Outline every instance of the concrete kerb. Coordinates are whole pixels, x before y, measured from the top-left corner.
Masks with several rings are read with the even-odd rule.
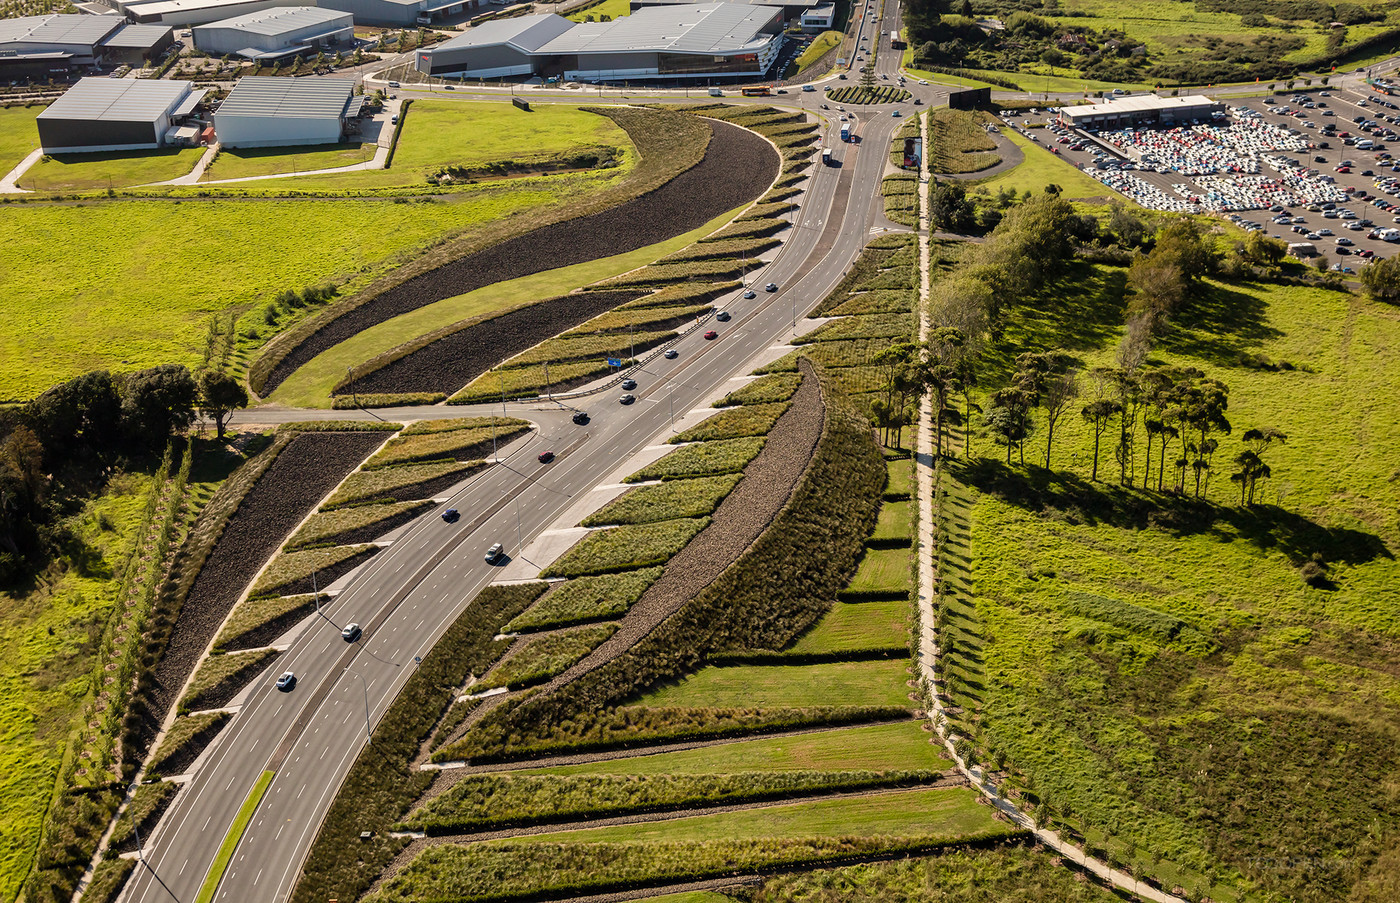
[[[919,641],[916,652],[919,684],[930,702],[929,719],[955,766],[988,802],[1012,823],[1032,833],[1044,845],[1109,885],[1156,903],[1188,903],[1184,899],[1144,885],[1136,878],[1094,858],[1088,857],[1086,851],[1062,839],[1058,833],[1036,825],[1034,819],[1001,795],[998,785],[977,766],[970,766],[955,749],[959,737],[953,733],[937,690],[935,674],[939,651],[935,615],[936,573],[933,561],[935,467],[932,411],[927,403],[921,406],[917,429],[915,460],[919,534],[916,540],[918,585],[917,590]],[[927,153],[922,161],[919,186],[920,312],[919,341],[926,341],[931,326],[928,305],[931,291],[929,265],[930,258],[928,185],[930,174]],[[928,144],[928,116],[922,115],[921,124],[926,148]]]

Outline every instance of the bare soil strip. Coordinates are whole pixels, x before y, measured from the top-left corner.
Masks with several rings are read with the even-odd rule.
[[[288,377],[315,356],[366,329],[410,311],[496,283],[635,250],[694,230],[717,216],[758,197],[770,187],[782,160],[767,140],[751,132],[722,122],[707,121],[714,134],[700,163],[651,192],[613,208],[573,220],[550,225],[451,262],[405,282],[333,320],[286,355],[270,373],[260,392],[266,398]]]

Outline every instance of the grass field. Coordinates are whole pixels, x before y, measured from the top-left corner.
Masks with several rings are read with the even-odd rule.
[[[1012,834],[1011,826],[992,820],[990,809],[977,803],[975,794],[963,788],[944,790],[918,790],[884,793],[863,798],[806,802],[745,811],[672,820],[664,822],[535,835],[516,839],[514,843],[589,843],[602,842],[629,843],[697,841],[721,838],[740,841],[779,837],[789,838],[849,836],[908,835],[937,832],[969,833],[1002,829]]]
[[[891,549],[869,549],[860,563],[856,574],[848,586],[846,592],[857,594],[904,593],[911,588],[909,549]]]
[[[1364,899],[1395,875],[1395,863],[1377,857],[1397,847],[1400,799],[1368,788],[1400,783],[1400,681],[1387,663],[1400,633],[1400,609],[1389,603],[1400,580],[1400,497],[1391,450],[1400,439],[1388,402],[1400,380],[1400,319],[1392,309],[1337,292],[1277,285],[1217,285],[1188,307],[1159,344],[1152,361],[1195,366],[1228,385],[1234,436],[1222,437],[1206,505],[1166,501],[1154,493],[1087,482],[1092,439],[1076,417],[1056,455],[1071,472],[1053,480],[994,477],[985,465],[962,473],[971,495],[971,567],[964,577],[975,589],[986,679],[958,696],[984,723],[982,746],[998,750],[1097,844],[1111,831],[1110,849],[1169,881],[1220,900],[1239,899],[1242,888],[1297,900]],[[1108,361],[1119,337],[1103,325],[1121,321],[1121,309],[1083,298],[1010,324],[1018,347],[1073,347],[1086,365]],[[1287,432],[1289,442],[1266,453],[1273,475],[1260,505],[1244,510],[1228,477],[1244,429],[1268,426]],[[1327,563],[1328,590],[1307,585],[1297,568],[1316,551]],[[1261,354],[1295,368],[1280,371],[1240,365],[1240,353]],[[1173,639],[1150,629],[1165,617],[1188,626]],[[1303,849],[1312,857],[1293,861],[1285,851]],[[1365,788],[1347,776],[1370,775]]]
[[[38,135],[35,120],[45,107],[15,107],[0,109],[0,178],[7,174],[38,146]]]
[[[925,769],[942,770],[951,767],[922,725],[914,721],[818,731],[790,736],[749,740],[684,751],[606,760],[578,765],[534,770],[560,774],[621,774],[732,773],[745,771]]]
[[[631,14],[629,0],[601,0],[603,1],[572,12],[567,18],[575,22],[582,22],[586,20],[601,21],[601,16],[608,16],[613,19]]]
[[[436,303],[372,327],[322,353],[299,369],[278,387],[271,400],[290,405],[330,407],[330,391],[345,375],[346,367],[358,364],[414,338],[450,324],[531,301],[553,297],[606,278],[630,271],[686,246],[722,226],[738,213],[737,208],[699,228],[670,240],[627,253],[502,282]]]
[[[942,108],[929,111],[929,126],[934,147],[929,161],[931,170],[940,173],[970,173],[986,169],[1000,162],[1000,156],[993,152],[997,146],[984,129],[985,124],[997,121],[989,113]]]
[[[82,575],[75,570],[66,572],[25,596],[0,592],[0,724],[4,724],[4,742],[0,744],[0,899],[12,900],[28,870],[73,724],[90,691],[90,671],[135,532],[139,526],[151,482],[149,476],[133,475],[115,479],[106,494],[86,505],[74,518],[91,564]]]
[[[189,173],[200,159],[203,148],[193,147],[119,152],[62,154],[44,157],[27,171],[18,183],[21,188],[36,191],[83,191],[97,189],[133,187],[172,179]]]
[[[284,147],[260,148],[223,148],[211,166],[206,171],[201,182],[335,168],[365,162],[375,157],[376,145],[367,144],[335,144],[301,147],[290,151]]]
[[[646,694],[638,702],[650,706],[791,707],[831,705],[912,705],[906,685],[908,661],[849,662],[802,666],[769,665],[706,667],[674,684]]]
[[[1042,192],[1047,184],[1057,184],[1062,190],[1062,196],[1068,199],[1115,197],[1128,206],[1137,207],[1132,202],[1106,186],[1079,171],[1072,165],[1018,134],[1007,129],[1001,133],[1023,150],[1024,161],[1011,169],[972,184],[994,193],[1004,188],[1010,188],[1018,192],[1030,191],[1034,194]]]
[[[876,528],[871,538],[872,542],[879,543],[883,542],[894,544],[911,539],[913,501],[898,502],[886,501],[881,508]]]
[[[546,158],[572,149],[604,145],[621,149],[620,166],[609,172],[614,176],[630,171],[637,158],[627,133],[606,116],[585,112],[572,104],[533,104],[529,113],[504,103],[417,100],[409,106],[389,169],[320,175],[276,181],[278,187],[326,190],[426,187],[428,176],[447,166],[471,166],[490,162]],[[297,155],[286,154],[286,163],[295,163]]]
[[[5,247],[0,283],[8,314],[0,325],[0,401],[27,399],[54,383],[99,367],[127,370],[167,363],[199,364],[211,313],[258,304],[282,292],[348,278],[351,288],[380,273],[397,255],[430,244],[444,234],[561,199],[543,187],[523,192],[486,191],[451,203],[397,204],[387,200],[214,200],[97,202],[83,206],[11,205],[0,219],[0,246]]]
[[[909,643],[910,605],[904,600],[856,603],[837,602],[818,623],[784,651],[797,655],[819,654],[868,649],[887,649],[905,647]]]
[[[795,77],[822,59],[827,53],[840,45],[843,38],[843,33],[839,31],[825,31],[818,35],[803,51],[794,62],[795,69],[790,70],[787,77]]]

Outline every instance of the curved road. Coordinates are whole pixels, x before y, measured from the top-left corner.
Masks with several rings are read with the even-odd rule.
[[[287,900],[316,832],[347,771],[366,742],[366,720],[377,722],[413,671],[415,656],[425,655],[476,592],[499,572],[482,561],[483,549],[499,540],[516,549],[517,529],[525,544],[623,461],[669,427],[669,410],[687,411],[733,376],[746,373],[753,358],[788,335],[793,323],[826,295],[884,221],[879,188],[893,131],[904,122],[885,113],[856,123],[861,143],[843,144],[831,133],[826,139],[842,166],[816,168],[798,219],[777,258],[753,278],[780,284],[782,292],[726,305],[734,316],[718,341],[706,342],[696,332],[677,343],[680,358],[649,363],[634,406],[619,407],[612,393],[597,394],[580,403],[593,417],[588,426],[575,426],[562,406],[517,406],[514,412],[537,422],[539,429],[510,447],[503,465],[481,472],[454,490],[450,505],[464,511],[464,520],[449,527],[433,514],[422,517],[351,579],[346,589],[324,608],[329,621],[314,621],[278,660],[274,670],[295,670],[300,680],[295,692],[277,693],[265,673],[145,845],[145,866],[135,871],[122,897],[128,901],[194,901],[233,819],[259,776],[267,769],[275,773],[213,899],[225,902]],[[335,626],[351,621],[364,625],[364,637],[354,645],[343,643]],[[884,52],[879,69],[895,77],[899,55]],[[538,465],[534,454],[547,446],[560,454],[552,465]],[[266,423],[272,411],[247,411],[240,420]],[[441,417],[442,407],[398,414]],[[895,4],[891,3],[882,31],[895,27]],[[283,412],[274,419],[315,419],[302,412]],[[819,93],[795,97],[815,107]],[[461,414],[484,413],[489,409],[462,408]]]

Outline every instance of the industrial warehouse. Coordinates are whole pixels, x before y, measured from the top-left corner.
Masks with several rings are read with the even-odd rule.
[[[701,79],[717,77],[760,77],[768,72],[783,46],[784,11],[782,7],[727,3],[654,6],[612,21],[574,23],[550,13],[488,23],[447,42],[417,54],[417,70],[433,76],[488,78],[534,75],[600,82],[654,79]]]
[[[195,126],[182,126],[206,94],[205,90],[196,90],[190,81],[123,79],[85,77],[41,113],[36,120],[42,149],[47,154],[66,152],[88,152],[151,149],[173,144],[192,143],[200,132]]]
[[[1093,130],[1127,128],[1162,125],[1169,126],[1211,119],[1214,114],[1224,112],[1223,104],[1204,96],[1162,97],[1152,94],[1126,96],[1097,104],[1065,107],[1058,111],[1058,119],[1062,125]]]
[[[171,29],[128,25],[119,17],[66,14],[52,14],[0,20],[0,73],[7,77],[61,75],[78,68],[105,64],[138,63],[158,55],[173,43]]]
[[[195,27],[191,30],[196,49],[214,56],[232,55],[254,60],[273,60],[300,54],[313,55],[321,50],[354,45],[353,19],[350,14],[334,10],[300,6],[274,8]]]
[[[353,95],[353,82],[347,79],[254,77],[241,78],[213,115],[214,126],[220,145],[227,147],[265,147],[338,143],[348,132],[356,130],[356,120],[364,99]]]

